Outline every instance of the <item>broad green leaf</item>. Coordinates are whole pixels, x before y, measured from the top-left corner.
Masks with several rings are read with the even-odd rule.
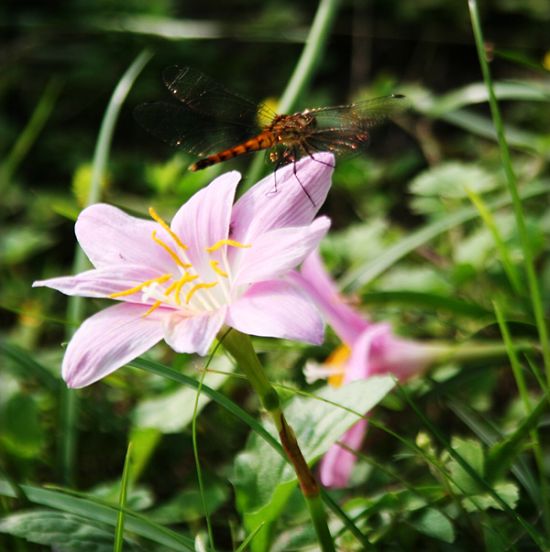
[[[49,545],[62,552],[84,551],[97,552],[111,552],[113,548],[114,535],[108,526],[92,523],[87,519],[68,513],[45,510],[34,510],[9,515],[0,520],[0,532],[23,538],[30,542],[45,545]],[[124,550],[139,550],[141,549],[125,539]]]
[[[410,192],[418,196],[447,198],[452,199],[467,199],[467,188],[473,190],[477,193],[483,193],[495,189],[498,185],[494,174],[487,171],[477,164],[449,161],[438,165],[419,174],[410,184]]]
[[[308,463],[313,463],[356,422],[360,419],[360,413],[365,413],[372,409],[394,386],[394,379],[389,376],[376,376],[365,380],[357,381],[340,388],[325,387],[313,398],[295,397],[283,408],[288,421],[294,430],[301,449]],[[246,448],[236,459],[233,477],[233,481],[238,491],[238,505],[242,512],[255,512],[270,502],[274,492],[278,486],[295,480],[295,475],[291,467],[262,440],[252,434]],[[275,435],[275,429],[269,424],[268,431]]]
[[[462,499],[462,504],[467,511],[472,512],[489,509],[490,508],[502,510],[504,509],[501,503],[497,501],[494,497],[488,494],[480,494],[473,496]],[[519,498],[519,491],[516,484],[509,482],[498,482],[493,488],[495,492],[504,502],[508,506],[513,509],[516,505]]]
[[[439,511],[433,508],[427,508],[422,514],[419,519],[410,522],[416,530],[424,534],[447,543],[451,543],[455,540],[455,535],[453,526],[449,519]]]
[[[473,439],[462,439],[457,437],[453,437],[451,444],[453,448],[469,465],[481,478],[484,474],[484,453],[481,443]],[[453,459],[450,459],[449,464],[453,486],[457,492],[467,494],[474,494],[480,492],[480,486],[463,467],[462,465]]]

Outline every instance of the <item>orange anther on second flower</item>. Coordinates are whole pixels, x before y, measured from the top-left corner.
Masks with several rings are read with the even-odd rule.
[[[328,383],[332,386],[337,388],[343,384],[344,376],[343,366],[348,360],[352,350],[346,345],[342,344],[333,351],[325,361],[324,365],[328,367],[332,372],[328,379]]]

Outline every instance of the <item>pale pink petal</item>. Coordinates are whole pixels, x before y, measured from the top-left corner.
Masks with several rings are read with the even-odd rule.
[[[303,263],[300,273],[301,277],[296,280],[307,291],[323,314],[326,320],[343,342],[351,347],[359,335],[369,327],[370,322],[350,307],[339,293],[334,283],[325,269],[318,251],[314,251]]]
[[[400,338],[389,331],[375,338],[372,345],[371,364],[371,374],[382,374],[391,373],[402,381],[406,380],[422,372],[432,363],[448,351],[444,345],[426,344]]]
[[[311,223],[317,212],[324,202],[331,184],[332,171],[335,163],[333,154],[325,153],[314,154],[314,159],[307,157],[294,164],[292,163],[274,172],[246,192],[235,204],[231,221],[231,238],[244,243],[254,243],[259,235],[276,228],[302,226]]]
[[[153,267],[162,272],[169,272],[174,269],[174,263],[166,251],[152,240],[153,231],[157,231],[158,237],[169,243],[171,239],[163,229],[155,222],[130,216],[119,209],[105,204],[94,204],[81,212],[75,224],[75,232],[78,240],[85,253],[96,268],[126,264]]]
[[[266,281],[251,286],[243,296],[230,306],[227,319],[227,324],[244,333],[259,336],[291,339],[316,344],[322,343],[324,334],[323,323],[316,308],[309,299],[298,289],[286,282],[280,281]]]
[[[124,291],[137,286],[147,280],[157,278],[162,275],[158,270],[141,266],[129,265],[120,265],[86,271],[74,276],[58,277],[34,282],[32,287],[49,287],[67,295],[91,297],[107,297],[114,293]],[[135,302],[141,302],[141,291],[135,294],[119,297],[120,300]]]
[[[198,192],[179,209],[172,221],[171,228],[189,248],[187,252],[188,257],[198,271],[207,270],[209,257],[205,250],[220,240],[228,238],[232,207],[235,191],[241,177],[238,172],[233,171],[224,174],[215,179],[212,183]]]
[[[391,327],[387,324],[372,324],[360,335],[353,345],[344,376],[344,383],[367,378],[373,375],[373,345],[375,341],[389,332],[391,333]]]
[[[99,380],[145,352],[163,338],[161,319],[167,313],[162,309],[158,309],[144,318],[147,307],[142,305],[122,303],[103,310],[84,321],[69,343],[62,363],[62,375],[68,386],[74,388],[81,388]]]
[[[223,307],[215,311],[204,314],[193,316],[185,316],[181,313],[175,312],[164,320],[164,338],[170,347],[179,353],[196,353],[202,356],[205,356],[225,321],[227,308]]]
[[[235,285],[258,282],[264,280],[273,279],[286,273],[300,264],[304,259],[319,243],[330,227],[330,220],[326,217],[320,217],[308,226],[275,229],[259,236],[249,249],[243,249],[238,264],[238,270],[235,275]],[[235,259],[234,265],[238,263]]]
[[[346,487],[349,481],[350,476],[357,459],[356,455],[345,449],[336,442],[323,457],[320,463],[320,480],[325,487],[340,488]],[[367,420],[360,420],[346,432],[340,441],[353,450],[359,450],[367,430]]]

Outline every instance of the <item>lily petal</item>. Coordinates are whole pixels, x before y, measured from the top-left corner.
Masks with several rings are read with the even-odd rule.
[[[235,284],[252,283],[272,279],[289,271],[300,264],[306,257],[319,243],[330,227],[330,220],[326,217],[319,217],[310,225],[297,228],[281,228],[272,230],[258,237],[250,249],[240,251],[241,256],[238,271],[235,277]]]
[[[170,238],[166,232],[155,222],[137,218],[129,215],[117,208],[106,204],[95,204],[81,211],[75,225],[75,231],[78,241],[89,259],[97,269],[114,265],[130,264],[157,268],[162,273],[168,272],[173,269],[174,263],[168,254],[152,240],[152,234],[155,230],[162,239],[169,242]]]
[[[325,200],[331,184],[331,177],[335,163],[334,156],[329,153],[317,153],[312,158],[307,157],[296,163],[292,163],[278,170],[262,180],[243,195],[234,206],[231,222],[231,238],[244,243],[254,243],[259,235],[276,228],[302,226],[310,223]]]
[[[135,287],[147,280],[154,279],[163,275],[157,270],[141,266],[129,265],[120,265],[91,270],[72,276],[58,277],[45,280],[35,281],[31,286],[36,287],[48,287],[68,295],[100,298]],[[119,299],[135,302],[138,295],[132,294]]]
[[[225,320],[227,310],[225,307],[210,313],[189,317],[177,312],[166,318],[164,324],[164,338],[168,345],[177,352],[182,353],[196,353],[202,356],[206,355],[211,345],[222,326]]]
[[[236,170],[218,177],[208,186],[198,192],[178,210],[172,221],[171,228],[189,248],[187,254],[197,271],[202,272],[207,269],[209,257],[206,252],[206,248],[210,247],[220,240],[228,238],[232,207],[235,191],[241,176]]]
[[[352,346],[355,340],[372,324],[366,319],[349,306],[342,297],[325,269],[317,249],[304,262],[298,276],[293,273],[292,278],[304,288],[322,312],[329,324],[344,343]]]
[[[121,303],[103,310],[84,321],[72,338],[67,348],[62,365],[62,375],[68,386],[74,388],[81,388],[99,380],[145,352],[163,338],[161,319],[167,313],[162,309],[158,309],[146,317],[142,316],[147,311],[147,306],[125,303]]]
[[[251,286],[243,296],[230,306],[227,318],[227,324],[244,333],[258,336],[282,338],[317,344],[322,343],[324,335],[324,325],[317,310],[308,297],[290,283],[278,280],[259,282]]]
[[[342,488],[347,486],[354,465],[357,459],[356,455],[343,448],[338,444],[334,444],[323,457],[320,463],[320,477],[322,484],[326,487]],[[359,450],[367,429],[367,420],[360,420],[346,432],[340,441],[352,450]]]

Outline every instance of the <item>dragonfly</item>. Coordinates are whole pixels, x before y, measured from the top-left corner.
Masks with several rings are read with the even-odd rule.
[[[190,67],[171,66],[163,71],[164,84],[178,103],[159,101],[146,103],[136,107],[134,114],[139,124],[157,138],[198,158],[198,160],[189,166],[189,170],[197,171],[245,154],[267,149],[269,160],[279,166],[293,162],[305,156],[313,157],[316,152],[328,151],[338,155],[360,151],[369,143],[372,128],[403,111],[406,106],[405,96],[398,94],[361,101],[352,104],[308,109],[291,114],[277,114],[264,104],[255,103],[231,91],[201,72]]]

